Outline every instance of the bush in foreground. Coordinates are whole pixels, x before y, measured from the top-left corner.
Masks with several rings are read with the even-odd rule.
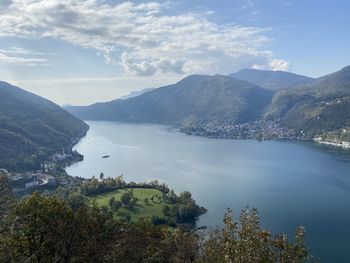
[[[229,209],[224,218],[225,228],[206,233],[194,232],[187,232],[180,229],[170,230],[165,226],[155,226],[148,222],[142,220],[136,223],[132,223],[114,219],[112,213],[105,209],[100,209],[95,206],[89,206],[83,203],[78,207],[73,208],[64,201],[55,197],[45,197],[38,194],[34,194],[15,205],[5,219],[0,230],[0,262],[123,262],[228,262],[306,262],[310,259],[304,243],[304,232],[302,228],[298,229],[295,243],[290,243],[285,235],[275,237],[260,228],[259,218],[256,210],[245,210],[241,213],[240,224],[233,221],[232,213]]]

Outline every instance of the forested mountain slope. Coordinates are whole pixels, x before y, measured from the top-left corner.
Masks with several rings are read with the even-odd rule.
[[[350,65],[332,74],[320,78],[311,84],[298,86],[297,87],[277,92],[274,97],[271,104],[266,112],[265,118],[270,119],[279,119],[283,125],[294,128],[306,131],[312,134],[318,134],[327,131],[331,131],[350,126]]]
[[[116,100],[104,103],[97,103],[89,106],[81,107],[67,107],[66,109],[80,118],[94,120],[124,121],[133,122],[149,122],[176,125],[184,125],[198,121],[213,120],[222,121],[229,120],[238,123],[259,119],[264,109],[270,102],[273,95],[273,92],[242,80],[238,80],[231,77],[219,75],[212,76],[198,75],[192,75],[172,85],[159,88],[136,97],[125,100]]]
[[[243,69],[239,71],[229,75],[232,77],[250,82],[270,90],[276,91],[292,87],[293,86],[304,84],[313,83],[314,79],[309,77],[288,72],[282,71],[261,70],[255,69]]]
[[[35,167],[40,159],[44,159],[49,155],[71,147],[74,142],[86,133],[88,127],[85,123],[50,101],[11,85],[5,82],[0,82],[0,168],[6,168],[12,170],[20,169],[23,167]]]

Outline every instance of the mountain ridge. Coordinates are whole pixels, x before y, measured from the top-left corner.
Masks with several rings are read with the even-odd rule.
[[[337,130],[350,126],[350,65],[338,71],[316,79],[285,72],[262,71],[263,73],[274,74],[285,76],[295,78],[289,85],[281,86],[279,90],[270,90],[246,81],[237,79],[231,76],[216,75],[212,76],[204,75],[191,75],[172,85],[164,86],[136,97],[122,101],[116,100],[106,103],[98,103],[83,107],[67,107],[68,111],[84,119],[120,121],[137,122],[149,122],[166,124],[178,126],[190,126],[194,123],[199,122],[205,123],[214,120],[220,122],[230,121],[233,125],[261,119],[280,123],[284,127],[305,133],[308,137],[317,136],[326,132]],[[249,71],[255,74],[258,70]],[[270,79],[266,79],[265,83],[269,83]]]
[[[308,132],[312,135],[316,135],[325,132],[339,129],[350,126],[350,65],[340,70],[317,79],[312,83],[295,87],[277,92],[274,96],[271,104],[268,108],[265,114],[265,118],[270,119],[280,119],[282,124],[288,127],[292,127],[299,130],[304,130]]]
[[[20,170],[22,165],[31,168],[37,167],[38,162],[42,161],[50,155],[61,151],[71,147],[74,143],[86,133],[89,126],[57,105],[50,101],[12,85],[6,82],[0,81],[0,167],[12,170]]]
[[[165,86],[132,98],[125,100],[116,100],[105,103],[97,103],[89,106],[81,107],[68,107],[67,110],[79,117],[86,119],[92,119],[139,122],[152,122],[176,125],[180,125],[187,124],[199,119],[201,120],[214,119],[224,120],[228,119],[239,122],[252,120],[260,117],[263,109],[269,103],[272,98],[273,92],[264,89],[248,82],[221,75],[210,76],[208,75],[191,75],[172,85]]]
[[[303,84],[310,83],[314,81],[314,79],[306,76],[284,71],[261,70],[255,69],[243,69],[235,73],[230,74],[229,76],[239,79],[247,81],[270,90],[277,91],[282,89],[286,89],[291,87]]]
[[[141,90],[135,91],[133,91],[126,95],[119,98],[120,99],[125,100],[131,98],[136,97],[143,94],[151,91],[155,89],[156,88],[146,88]],[[74,105],[70,105],[68,106],[72,106]]]

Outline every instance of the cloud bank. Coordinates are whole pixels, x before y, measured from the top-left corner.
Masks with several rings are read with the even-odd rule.
[[[79,47],[93,49],[104,58],[106,63],[121,66],[126,72],[139,76],[152,76],[156,74],[229,73],[241,68],[252,66],[277,70],[288,70],[289,62],[274,57],[271,51],[264,49],[265,44],[271,40],[266,35],[267,28],[241,26],[236,24],[219,24],[210,20],[211,13],[188,13],[170,14],[169,9],[170,2],[163,4],[155,2],[137,4],[130,2],[112,5],[99,0],[7,0],[0,3],[0,37],[15,37],[37,39],[54,38]],[[7,61],[11,63],[22,63],[15,60],[11,54],[0,52],[0,61]],[[26,64],[41,62],[33,59]]]

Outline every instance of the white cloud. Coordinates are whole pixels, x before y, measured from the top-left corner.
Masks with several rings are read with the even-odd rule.
[[[13,46],[14,47],[12,47],[8,49],[0,49],[0,52],[9,54],[13,54],[28,55],[44,55],[44,53],[40,52],[38,52],[22,48]]]
[[[239,9],[242,10],[247,9],[251,9],[257,7],[258,4],[256,0],[246,0],[245,4],[240,7]]]
[[[173,15],[167,15],[167,5],[154,2],[137,4],[130,2],[112,5],[98,0],[79,1],[75,0],[7,0],[7,5],[0,9],[0,36],[10,36],[32,38],[55,38],[85,48],[92,48],[102,55],[107,63],[121,65],[126,71],[135,75],[146,76],[157,74],[223,73],[229,73],[244,67],[250,67],[254,64],[272,68],[285,67],[284,63],[273,57],[270,51],[264,50],[264,46],[270,39],[264,34],[268,29],[256,27],[248,27],[230,24],[220,25],[209,20],[210,14],[184,13]],[[247,1],[247,7],[253,5],[254,1]]]
[[[181,60],[171,60],[161,59],[157,61],[148,61],[134,62],[128,54],[124,53],[121,58],[121,64],[125,70],[135,75],[142,76],[152,76],[157,72],[168,73],[172,73],[183,74],[184,72],[183,68],[185,62]]]
[[[254,64],[252,67],[252,68],[257,69],[267,69],[275,71],[288,71],[290,68],[290,63],[287,61],[280,59],[276,59],[270,58],[270,61],[266,64]]]
[[[290,67],[290,63],[284,60],[280,59],[274,59],[270,62],[270,66],[272,70],[276,70],[287,71]]]
[[[184,69],[185,61],[183,60],[170,60],[162,59],[158,61],[156,65],[160,70],[161,72],[166,73],[170,73],[174,72],[175,73],[182,74],[184,73]]]
[[[138,63],[133,62],[130,57],[126,54],[123,54],[121,60],[121,65],[129,72],[139,76],[149,76],[154,75],[157,70],[157,69],[156,65],[152,62],[142,61]]]
[[[12,47],[9,49],[0,49],[0,63],[3,64],[25,65],[32,66],[45,66],[49,65],[47,59],[38,56],[43,55],[43,54],[39,52],[36,52],[21,48],[16,47]]]

